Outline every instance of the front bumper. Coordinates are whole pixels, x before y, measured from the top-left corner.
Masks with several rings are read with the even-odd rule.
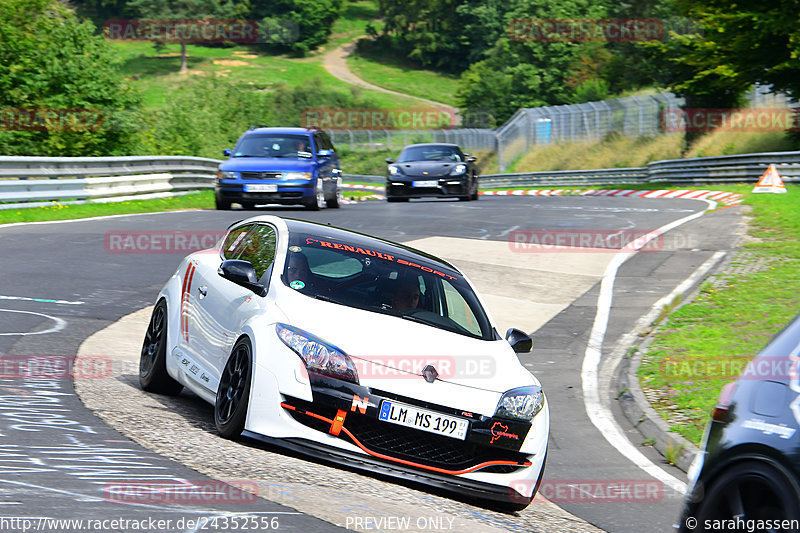
[[[386,189],[386,197],[393,197],[414,198],[431,197],[461,197],[470,195],[469,184],[469,180],[467,176],[447,176],[435,178],[418,177],[414,178],[398,178],[396,176],[387,178]],[[423,181],[433,181],[437,181],[436,186],[419,186],[414,184]]]
[[[245,192],[245,185],[263,185],[265,181],[252,182],[241,180],[218,180],[215,186],[215,195],[218,201],[235,202],[242,202],[292,204],[304,203],[315,197],[315,180],[308,180],[272,183],[278,188],[276,192]]]

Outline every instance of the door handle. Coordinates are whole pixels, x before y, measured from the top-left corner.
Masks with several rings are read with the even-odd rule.
[[[201,299],[205,297],[207,294],[207,286],[201,286],[197,288],[197,289]]]

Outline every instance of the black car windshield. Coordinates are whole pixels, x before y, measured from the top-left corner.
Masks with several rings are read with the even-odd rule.
[[[369,311],[394,316],[471,337],[489,340],[493,340],[492,329],[487,316],[473,291],[461,274],[433,261],[423,261],[415,257],[399,255],[395,250],[373,245],[368,246],[307,234],[296,233],[291,236],[282,279],[284,284],[309,297]]]
[[[282,134],[250,134],[241,139],[234,149],[233,157],[275,157],[298,158],[312,158],[310,140],[309,136]]]
[[[462,156],[457,148],[451,146],[439,145],[424,145],[422,146],[416,146],[408,147],[403,150],[398,158],[398,162],[434,161],[463,162]]]

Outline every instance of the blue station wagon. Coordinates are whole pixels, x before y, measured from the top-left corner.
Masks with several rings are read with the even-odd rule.
[[[230,209],[233,203],[239,203],[244,209],[251,209],[257,204],[299,204],[315,210],[325,207],[339,208],[341,201],[341,174],[338,155],[328,134],[318,129],[253,126],[241,136],[232,150],[226,149],[222,153],[230,158],[220,165],[215,187],[216,209]]]

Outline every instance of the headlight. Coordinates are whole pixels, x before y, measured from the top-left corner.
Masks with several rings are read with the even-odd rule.
[[[221,179],[237,179],[240,177],[239,176],[238,172],[230,171],[220,171],[218,174],[218,178]]]
[[[280,339],[291,349],[301,357],[310,373],[316,373],[352,382],[358,384],[358,378],[355,366],[350,358],[340,350],[316,338],[308,333],[293,327],[278,323],[275,328]]]
[[[298,180],[296,179],[310,180],[312,176],[310,172],[284,172],[281,177],[285,180]]]
[[[399,170],[395,165],[389,165],[388,167],[388,171],[390,175],[394,175],[398,174]]]
[[[510,390],[503,395],[494,414],[499,417],[529,421],[541,411],[544,405],[544,395],[540,386],[527,386]]]
[[[450,174],[453,175],[461,175],[465,173],[467,168],[466,165],[462,164],[457,164],[453,169]]]

